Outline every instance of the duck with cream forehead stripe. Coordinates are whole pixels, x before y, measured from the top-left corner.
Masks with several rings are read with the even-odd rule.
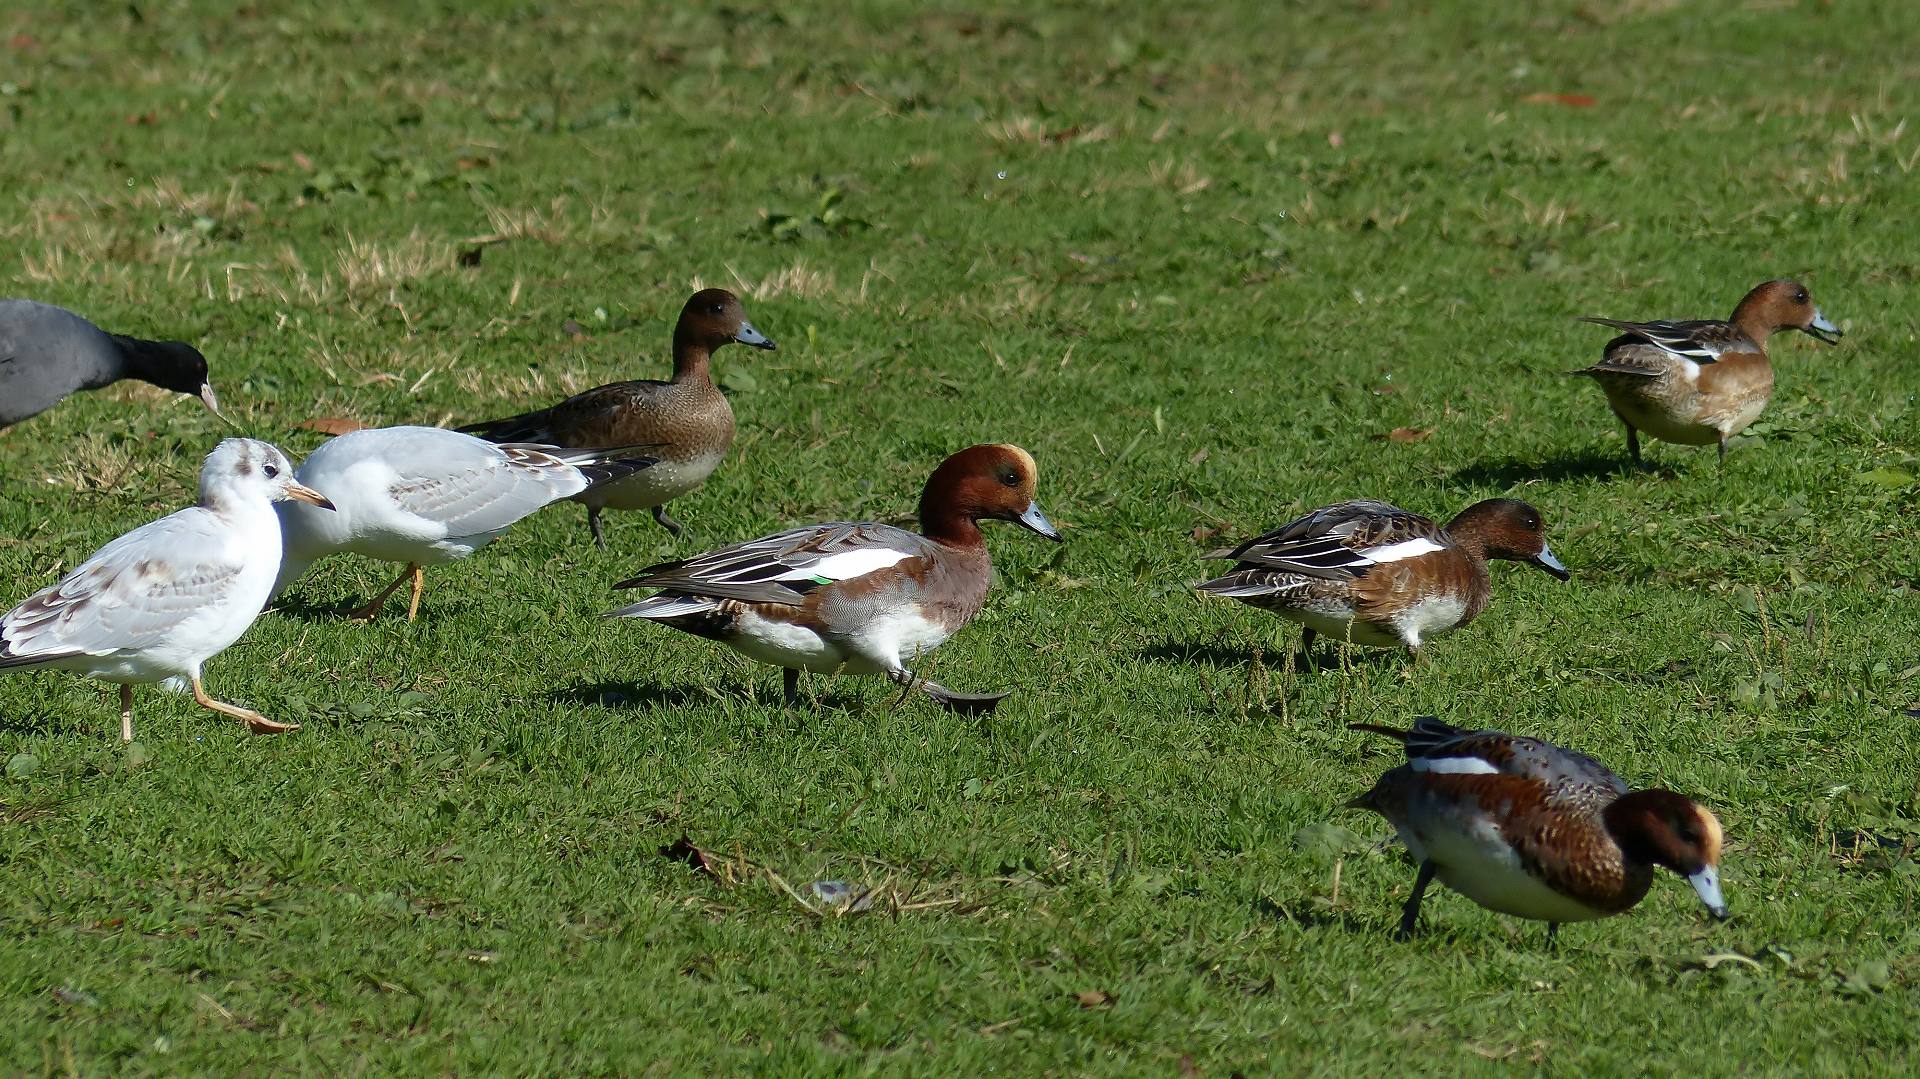
[[[1546,545],[1540,513],[1528,503],[1504,498],[1484,500],[1466,508],[1443,528],[1431,520],[1379,501],[1357,500],[1324,507],[1235,547],[1210,552],[1205,558],[1235,560],[1236,570],[1195,586],[1203,592],[1224,596],[1277,613],[1304,626],[1301,653],[1309,662],[1317,633],[1359,646],[1408,648],[1418,658],[1426,639],[1464,627],[1483,611],[1492,597],[1489,558],[1523,562],[1565,581],[1570,574]]]
[[[907,689],[919,689],[948,709],[984,712],[1008,694],[961,695],[917,675],[909,665],[948,640],[983,608],[991,582],[991,565],[979,521],[1005,519],[1052,540],[1061,538],[1036,501],[1037,468],[1030,454],[1015,445],[981,445],[953,454],[936,469],[922,490],[919,534],[876,522],[837,522],[797,528],[685,559],[652,566],[614,587],[660,589],[655,596],[612,612],[609,617],[643,618],[722,643],[749,657],[784,668],[784,687],[789,703],[797,699],[799,672],[881,674]]]

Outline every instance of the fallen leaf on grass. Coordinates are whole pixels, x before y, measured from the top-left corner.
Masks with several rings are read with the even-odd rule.
[[[683,863],[696,870],[712,873],[715,859],[711,853],[694,845],[687,836],[683,836],[671,844],[659,848],[660,855],[670,860]]]
[[[1374,441],[1388,441],[1396,443],[1413,443],[1423,441],[1433,434],[1435,428],[1397,427],[1386,434],[1373,436]]]
[[[1110,994],[1099,990],[1085,990],[1075,994],[1075,998],[1081,1008],[1086,1009],[1092,1009],[1109,1006],[1114,1002]]]
[[[295,424],[296,429],[308,430],[333,436],[340,435],[366,429],[369,425],[349,418],[328,416],[329,417],[318,417]]]
[[[1533,104],[1549,103],[1578,108],[1590,108],[1597,105],[1597,99],[1586,94],[1540,92],[1527,95],[1520,100],[1524,103]]]

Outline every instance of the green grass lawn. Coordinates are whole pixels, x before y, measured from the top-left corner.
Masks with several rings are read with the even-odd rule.
[[[578,506],[552,508],[466,563],[430,572],[421,621],[348,625],[332,613],[386,582],[391,566],[337,558],[207,668],[210,690],[306,727],[268,740],[153,689],[140,691],[141,742],[119,745],[112,688],[53,673],[0,679],[0,1071],[76,1073],[976,1073],[1493,1071],[1536,1062],[1569,1074],[1902,1071],[1920,1022],[1916,754],[1915,356],[1920,355],[1920,25],[1902,0],[1472,4],[989,5],[945,15],[898,3],[681,5],[206,5],[147,2],[9,7],[0,18],[0,292],[70,305],[117,332],[199,341],[240,426],[299,455],[320,442],[304,420],[451,423],[494,417],[611,379],[662,375],[671,320],[696,284],[734,287],[780,351],[719,354],[742,430],[727,466],[673,510],[691,529],[677,546],[643,514],[611,515],[610,551],[592,548]],[[1019,689],[995,715],[956,718],[874,680],[810,678],[818,707],[783,708],[777,672],[652,625],[601,622],[612,584],[648,562],[818,519],[903,517],[940,457],[982,440],[1029,447],[1064,547],[992,528],[999,583],[984,615],[921,669],[956,690]],[[1629,916],[1565,928],[1559,940],[1436,888],[1413,943],[1388,940],[1414,871],[1380,819],[1338,808],[1394,761],[1387,744],[1343,727],[1423,715],[1542,736],[1594,753],[1634,783],[1690,792],[1724,820],[1730,922],[1716,925],[1670,873]],[[1192,592],[1201,552],[1337,498],[1372,496],[1437,516],[1500,493],[1539,505],[1573,582],[1500,565],[1489,612],[1413,666],[1397,655],[1355,655],[1348,671],[1291,673],[1289,623]],[[187,398],[117,386],[0,433],[0,607],[12,605],[114,536],[189,501],[200,458],[228,431]],[[1794,275],[1849,335],[1839,347],[1780,337],[1774,403],[1731,454],[1652,443],[1638,473],[1596,388],[1563,372],[1596,359],[1608,333],[1573,317],[1720,317],[1756,281]],[[874,889],[869,910],[841,915],[802,902],[819,879]]]

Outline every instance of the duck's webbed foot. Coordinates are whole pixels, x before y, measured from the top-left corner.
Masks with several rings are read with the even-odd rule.
[[[917,689],[926,694],[941,706],[951,711],[969,715],[982,714],[993,711],[1012,691],[984,694],[965,694],[956,692],[936,683],[920,677],[903,668],[888,674],[890,679],[907,691]]]

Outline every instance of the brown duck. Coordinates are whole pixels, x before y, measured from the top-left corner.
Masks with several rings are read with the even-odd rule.
[[[1600,384],[1614,413],[1625,424],[1629,453],[1635,465],[1641,462],[1638,431],[1667,442],[1694,445],[1716,444],[1723,461],[1728,439],[1750,425],[1762,412],[1770,397],[1774,375],[1765,348],[1771,334],[1796,328],[1828,344],[1836,342],[1843,333],[1813,305],[1807,287],[1790,280],[1773,280],[1755,287],[1738,303],[1729,320],[1629,322],[1599,317],[1581,319],[1624,331],[1608,343],[1601,362],[1571,373],[1590,377]]]
[[[673,337],[674,370],[670,381],[632,380],[603,385],[575,395],[549,408],[457,428],[497,443],[537,443],[568,448],[647,446],[658,463],[625,479],[591,488],[573,498],[586,506],[589,526],[596,544],[606,546],[599,517],[602,509],[630,510],[651,509],[653,517],[677,539],[684,526],[666,513],[666,503],[699,487],[721,463],[735,435],[734,417],[728,402],[710,377],[711,352],[732,341],[771,351],[777,345],[749,323],[737,295],[722,289],[705,289],[693,295],[679,314]]]

